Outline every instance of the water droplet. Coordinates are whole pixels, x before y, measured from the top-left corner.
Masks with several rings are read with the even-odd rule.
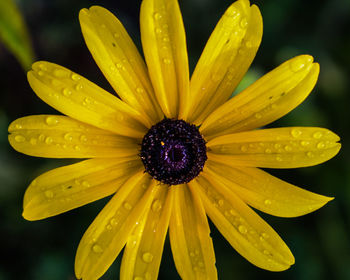
[[[241,147],[241,151],[243,152],[247,152],[248,150],[247,146],[243,145]]]
[[[79,75],[74,73],[71,75],[71,79],[74,81],[77,81],[81,79]]]
[[[240,24],[241,28],[245,29],[247,27],[248,23],[247,18],[245,17],[243,17],[240,22]]]
[[[68,96],[70,96],[72,93],[70,89],[66,88],[65,87],[62,91],[63,95]]]
[[[54,193],[50,190],[46,190],[45,193],[44,193],[47,198],[53,198],[54,197]]]
[[[135,279],[133,280],[144,280],[144,278],[139,276],[137,276],[133,278]]]
[[[102,253],[103,251],[102,247],[100,245],[96,244],[92,247],[93,252],[98,253]]]
[[[245,46],[248,48],[252,48],[252,46],[253,46],[251,41],[246,41]]]
[[[155,31],[156,34],[161,34],[162,33],[162,29],[160,28],[156,28]]]
[[[283,159],[279,156],[276,156],[276,161],[277,161],[281,162],[282,160]]]
[[[39,65],[39,68],[42,70],[47,71],[48,70],[45,64],[44,65],[43,63]]]
[[[292,149],[292,147],[288,145],[287,145],[284,147],[285,151],[290,152]]]
[[[314,154],[310,151],[306,153],[307,157],[312,158],[314,157]]]
[[[325,143],[324,142],[320,142],[317,144],[317,148],[320,149],[326,148],[325,147]]]
[[[39,141],[44,141],[45,139],[45,135],[41,134],[40,134],[38,138]]]
[[[164,41],[162,42],[169,42],[170,41],[169,37],[165,36],[165,38],[164,36],[162,40]]]
[[[37,143],[37,139],[35,138],[31,138],[30,141],[31,146],[32,145],[36,145]]]
[[[266,249],[262,252],[266,255],[270,255],[271,253],[267,250]]]
[[[39,76],[43,76],[44,74],[44,72],[43,71],[39,71],[38,74]]]
[[[204,267],[204,263],[202,262],[198,262],[198,266],[202,268]]]
[[[265,201],[264,199],[264,204],[267,205],[271,205],[272,204],[271,200],[267,199]]]
[[[219,201],[218,199],[218,204],[219,206],[223,206],[224,204],[224,200],[220,199]]]
[[[84,99],[85,103],[89,104],[93,103],[93,100],[91,98],[87,97]]]
[[[132,209],[132,205],[127,202],[126,201],[123,205],[123,207],[127,210],[131,210]]]
[[[76,151],[80,151],[81,150],[80,146],[76,145],[75,144],[74,148]]]
[[[83,85],[79,83],[77,84],[76,84],[75,88],[77,91],[81,91],[79,90],[83,89]]]
[[[53,73],[55,77],[56,76],[58,78],[64,78],[69,76],[69,72],[63,69],[58,69],[60,68],[56,69],[55,69]]]
[[[84,180],[81,184],[83,185],[81,186],[87,187],[85,188],[90,187],[90,183],[89,182]]]
[[[310,144],[310,142],[303,140],[303,142],[302,140],[300,144],[302,145],[300,146],[304,146],[304,147]]]
[[[139,88],[136,88],[137,93],[143,93],[144,91],[141,87],[137,87]]]
[[[246,234],[247,233],[247,229],[244,225],[240,225],[238,228],[239,232],[242,234]]]
[[[110,65],[110,70],[113,71],[117,70],[116,69],[116,67],[112,65],[111,67]]]
[[[142,256],[142,260],[147,263],[151,263],[153,260],[153,255],[150,253],[149,252],[145,252]]]
[[[322,132],[316,132],[313,134],[313,138],[318,139],[319,139],[323,136]]]
[[[170,64],[171,62],[172,61],[168,58],[164,58],[163,60],[164,64]]]
[[[23,142],[27,139],[23,136],[21,135],[16,135],[15,137],[15,141],[19,143]]]
[[[64,134],[64,139],[68,141],[72,141],[73,140],[73,136],[69,133],[65,133],[67,134]]]
[[[116,39],[120,38],[120,35],[118,33],[114,33],[113,35],[115,39],[116,37]]]
[[[296,138],[300,136],[302,133],[299,129],[294,128],[294,129],[291,130],[291,135]]]
[[[272,150],[268,148],[266,150],[265,148],[265,153],[270,154],[272,153]]]
[[[156,212],[160,211],[162,207],[162,203],[158,200],[156,200],[152,203],[152,207],[151,207],[154,212]]]
[[[48,116],[46,119],[46,124],[50,126],[53,126],[58,124],[59,122],[59,121],[56,117],[52,116]]]
[[[235,9],[232,7],[228,9],[225,14],[226,16],[231,17],[238,16],[239,14],[236,9]]]
[[[47,144],[51,144],[53,141],[54,140],[50,137],[47,137],[45,140],[46,145]]]
[[[162,15],[160,13],[156,12],[155,14],[154,12],[154,17],[156,20],[160,20],[162,17]]]
[[[255,118],[257,119],[261,119],[262,117],[263,116],[259,113],[255,113]]]
[[[107,230],[111,230],[112,228],[112,226],[108,224],[106,227]]]
[[[110,223],[113,227],[114,226],[118,224],[118,221],[114,218],[113,217],[110,221]]]
[[[80,137],[80,141],[83,142],[87,142],[88,139],[86,135],[81,135]]]

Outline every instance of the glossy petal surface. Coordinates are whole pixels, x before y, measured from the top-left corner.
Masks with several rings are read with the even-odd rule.
[[[84,205],[110,195],[118,190],[121,185],[131,176],[143,167],[139,159],[129,158],[120,159],[114,158],[112,159],[93,159],[87,160],[74,164],[54,169],[41,175],[34,180],[27,189],[24,197],[23,208],[24,206],[23,217],[28,220],[36,220],[45,218],[59,214]]]
[[[196,189],[191,187],[191,192],[187,185],[178,185],[173,187],[173,209],[169,228],[171,247],[176,267],[182,279],[186,280],[199,279],[217,279],[217,274],[215,264],[215,256],[208,223],[203,206]]]
[[[136,47],[123,26],[115,16],[107,10],[98,6],[94,6],[89,9],[83,9],[80,11],[79,18],[85,41],[97,64],[116,92],[126,103],[141,113],[145,113],[154,123],[161,119],[162,115],[160,108],[156,100],[148,74],[146,66]]]
[[[242,167],[231,165],[229,161],[225,164],[212,161],[208,161],[206,165],[206,169],[204,173],[213,180],[224,184],[228,188],[235,193],[245,202],[251,206],[263,212],[280,217],[294,217],[304,215],[314,211],[323,206],[333,198],[320,195],[295,186],[277,178],[258,168]]]
[[[185,32],[180,11],[177,0],[144,0],[141,5],[140,18],[141,37],[145,58],[147,64],[150,77],[154,88],[157,99],[166,117],[171,118],[177,118],[181,106],[183,107],[187,105],[187,101],[189,89],[189,74],[187,52]]]
[[[139,218],[147,212],[153,199],[154,194],[157,186],[151,182],[151,179],[148,174],[145,174],[141,171],[129,179],[112,198],[99,214],[87,230],[80,242],[76,255],[75,270],[77,278],[88,279],[97,279],[102,276],[118,255],[124,246],[133,230],[137,224]]]
[[[157,191],[154,195],[153,201],[149,210],[143,217],[140,217],[138,224],[129,237],[124,252],[122,262],[120,279],[125,280],[130,279],[134,279],[138,277],[146,279],[157,279],[162,255],[164,242],[168,228],[170,216],[172,208],[172,191],[168,191],[168,185],[159,185]]]
[[[41,61],[43,62],[37,62],[32,65],[33,70],[28,72],[28,80],[32,88],[39,97],[48,104],[62,113],[78,120],[115,133],[121,135],[132,137],[142,137],[150,124],[140,114],[118,98],[112,95],[88,80],[64,67],[52,63]]]
[[[218,182],[209,181],[203,177],[199,177],[191,183],[197,189],[200,194],[206,211],[208,215],[218,229],[236,251],[253,264],[264,269],[274,271],[280,271],[288,269],[294,262],[294,257],[287,246],[273,229],[231,191],[223,185]]]
[[[299,105],[308,95],[316,84],[319,72],[319,65],[313,62],[313,58],[308,55],[301,55],[287,61],[265,75],[243,91],[215,110],[203,123],[200,129],[202,134],[208,139],[221,135],[258,128],[270,123],[285,115]]]
[[[138,152],[139,140],[136,139],[118,135],[108,131],[100,129],[65,116],[53,115],[35,115],[18,119],[11,123],[8,129],[11,134],[9,136],[9,142],[14,149],[18,151],[32,156],[58,158],[96,158],[113,157],[115,158],[134,155],[136,159]]]
[[[264,167],[267,168],[289,168],[304,167],[319,164],[328,160],[336,155],[341,147],[338,136],[327,129],[314,127],[288,127],[284,128],[277,128],[257,130],[226,135],[215,138],[207,143],[207,147],[210,151],[207,158],[224,163],[229,161],[238,166]]]
[[[234,90],[245,74],[254,58],[261,41],[262,35],[262,19],[259,9],[255,6],[250,7],[249,1],[236,1],[230,6],[220,20],[208,41],[191,78],[190,89],[191,94],[189,110],[190,110],[189,120],[199,125],[214,110],[225,102],[230,97]]]

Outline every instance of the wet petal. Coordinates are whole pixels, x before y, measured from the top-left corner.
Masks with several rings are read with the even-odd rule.
[[[313,62],[313,58],[308,55],[301,55],[289,60],[285,62],[275,69],[265,75],[239,94],[235,96],[217,109],[203,122],[200,131],[207,139],[235,132],[251,130],[263,126],[272,122],[285,115],[299,105],[308,95],[316,84],[319,72],[319,65]]]
[[[110,195],[118,190],[123,183],[138,170],[142,170],[142,165],[139,159],[133,157],[121,159],[116,158],[110,159],[93,159],[87,160],[74,164],[54,169],[41,175],[34,180],[27,189],[24,198],[23,209],[23,217],[28,220],[37,220],[42,219],[59,214],[84,205]]]
[[[187,52],[185,33],[181,14],[177,0],[143,0],[141,6],[140,17],[141,37],[144,53],[150,77],[159,103],[166,117],[171,118],[177,118],[179,112],[187,103],[189,88],[189,74]]]
[[[245,202],[251,206],[263,212],[273,215],[283,217],[294,217],[304,215],[314,211],[323,206],[333,198],[324,196],[302,189],[277,178],[257,168],[232,166],[229,161],[225,164],[207,160],[205,173],[215,181],[221,182],[228,188],[235,193]]]
[[[144,279],[157,279],[162,255],[164,242],[168,228],[170,215],[172,207],[172,203],[171,192],[168,192],[170,186],[166,185],[160,185],[155,195],[149,211],[140,219],[138,225],[130,236],[124,250],[122,262],[120,279],[138,279],[137,277]]]
[[[123,26],[115,16],[107,10],[98,6],[94,6],[89,9],[83,9],[80,11],[79,18],[85,41],[96,62],[104,75],[121,98],[132,107],[140,112],[145,113],[154,123],[158,121],[162,118],[162,112],[156,100],[148,74],[146,66],[136,47]]]
[[[173,209],[171,217],[169,231],[170,235],[171,247],[176,267],[182,279],[217,279],[217,273],[215,265],[215,256],[207,218],[201,200],[198,196],[197,190],[191,187],[191,192],[187,185],[172,186],[173,196]]]
[[[199,124],[214,110],[228,100],[248,69],[254,58],[261,41],[262,35],[262,18],[259,9],[254,5],[250,7],[249,1],[244,0],[234,2],[227,10],[218,23],[209,40],[204,50],[193,74],[190,85],[191,98],[189,107],[191,111],[189,115],[189,121]]]
[[[35,115],[18,119],[11,123],[8,129],[11,134],[9,136],[9,142],[14,149],[22,153],[33,156],[56,158],[73,158],[112,157],[116,158],[139,154],[138,140],[134,138],[130,138],[117,135],[111,132],[94,127],[65,116],[53,115]]]
[[[218,182],[214,182],[201,176],[194,180],[190,183],[200,194],[203,204],[208,215],[218,229],[236,251],[253,264],[264,269],[274,271],[282,271],[288,269],[294,262],[294,258],[288,247],[273,229],[231,191],[224,185]]]
[[[106,130],[111,131],[117,134],[133,137],[138,137],[142,138],[150,125],[144,117],[118,98],[112,95],[88,80],[77,74],[61,66],[51,63],[42,61],[37,62],[32,65],[33,70],[28,72],[28,80],[32,88],[39,97],[48,104],[62,113],[78,120]]]
[[[103,275],[121,251],[127,241],[129,236],[137,224],[138,220],[147,212],[153,199],[154,194],[158,188],[149,175],[142,172],[139,172],[128,180],[120,189],[103,209],[90,226],[85,233],[79,245],[76,256],[75,269],[76,275],[78,279],[97,279]]]
[[[264,129],[220,136],[211,140],[206,144],[209,151],[208,157],[216,161],[224,163],[229,161],[238,166],[244,166],[274,168],[293,168],[310,166],[319,164],[328,160],[335,156],[339,152],[341,145],[338,136],[327,129],[314,127],[288,127],[282,128]]]

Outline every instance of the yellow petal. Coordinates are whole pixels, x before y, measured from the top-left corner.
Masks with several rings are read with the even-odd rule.
[[[173,198],[173,208],[171,217],[169,230],[171,246],[176,267],[182,279],[186,280],[199,279],[217,279],[217,272],[215,266],[215,256],[207,218],[201,200],[198,196],[197,190],[191,186],[191,192],[186,185],[172,186]]]
[[[313,58],[308,55],[301,55],[287,61],[258,80],[242,92],[234,97],[218,108],[203,122],[200,131],[207,139],[235,132],[251,130],[265,125],[272,122],[288,113],[296,107],[306,98],[313,88],[316,83],[319,72],[319,65],[313,62]]]
[[[229,161],[238,166],[244,166],[274,168],[293,168],[310,166],[319,164],[328,160],[335,156],[340,150],[341,144],[337,142],[339,138],[337,135],[327,129],[314,127],[288,127],[282,128],[264,129],[220,136],[211,140],[206,144],[209,151],[208,157],[215,161],[225,163]]]
[[[140,112],[144,113],[155,123],[162,118],[162,112],[156,100],[148,74],[146,66],[136,47],[123,26],[115,16],[107,10],[98,6],[94,6],[89,9],[83,9],[80,11],[79,18],[83,35],[86,43],[97,64],[107,79],[120,97],[132,107]]]
[[[9,136],[9,142],[14,149],[25,154],[41,157],[64,158],[73,158],[112,157],[116,158],[134,155],[136,156],[139,152],[139,140],[117,135],[108,131],[91,126],[65,116],[53,115],[38,115],[20,118],[11,123],[8,129],[11,134]]]
[[[28,220],[37,220],[42,219],[59,214],[84,205],[110,195],[118,190],[123,183],[138,170],[142,170],[141,160],[132,158],[116,159],[93,159],[87,160],[74,164],[54,169],[41,175],[34,180],[27,189],[24,198],[23,209],[23,217]]]
[[[150,176],[142,171],[130,178],[113,197],[110,201],[99,214],[87,230],[81,240],[77,251],[75,265],[75,271],[78,279],[97,279],[103,275],[118,255],[127,241],[129,236],[137,224],[139,218],[145,214],[148,210],[153,199],[154,194],[158,188]]]
[[[304,190],[277,178],[257,168],[243,167],[232,166],[229,161],[225,164],[207,160],[203,177],[206,173],[209,178],[211,177],[213,181],[217,181],[222,183],[228,188],[235,193],[245,202],[251,206],[263,212],[273,215],[283,217],[294,217],[304,215],[314,211],[325,205],[329,201],[334,198],[324,196]]]
[[[130,236],[124,250],[122,262],[120,279],[125,280],[142,278],[143,279],[157,279],[163,250],[163,246],[167,231],[172,207],[172,200],[170,194],[168,185],[160,185],[155,195],[149,211],[139,220],[138,225]]]
[[[288,247],[273,229],[231,191],[224,185],[218,182],[209,181],[201,175],[190,183],[199,193],[201,197],[206,211],[208,215],[218,229],[236,251],[253,264],[264,269],[274,271],[280,271],[288,269],[294,262],[294,258]]]
[[[147,64],[150,77],[154,88],[157,99],[166,117],[171,118],[177,118],[179,112],[187,103],[189,87],[189,74],[187,53],[185,33],[180,10],[178,5],[177,0],[143,0],[141,6],[140,17],[141,37],[145,58]]]
[[[33,64],[33,70],[28,72],[28,80],[32,88],[39,97],[48,104],[62,113],[80,121],[111,131],[118,134],[133,137],[138,137],[142,138],[150,125],[144,117],[118,98],[112,95],[88,80],[77,74],[61,66],[51,63],[42,61]]]
[[[199,124],[214,110],[223,103],[228,100],[248,69],[254,58],[261,41],[262,35],[262,18],[259,10],[254,4],[251,8],[248,0],[234,2],[227,10],[218,23],[209,40],[205,48],[193,74],[190,85],[191,98],[189,107],[191,111],[189,117],[189,121]]]

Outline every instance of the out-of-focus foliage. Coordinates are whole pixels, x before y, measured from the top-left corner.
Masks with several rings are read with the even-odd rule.
[[[29,34],[24,20],[22,16],[20,11],[13,0],[0,0],[0,38],[3,43],[8,49],[17,59],[25,70],[29,69],[34,59],[34,55]]]

